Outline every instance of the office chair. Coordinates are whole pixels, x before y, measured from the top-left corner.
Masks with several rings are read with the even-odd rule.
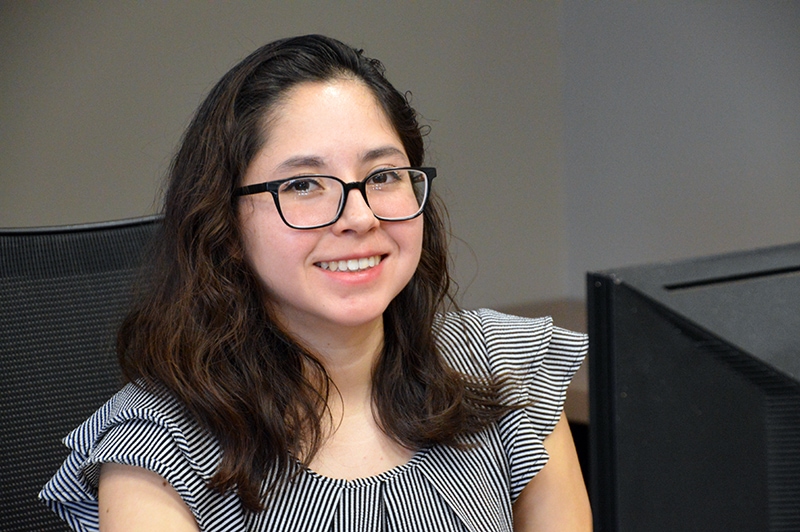
[[[49,228],[0,229],[0,420],[0,531],[63,531],[69,529],[53,512],[37,499],[38,492],[56,471],[69,452],[60,441],[121,387],[121,379],[115,352],[116,331],[128,307],[143,254],[160,223],[159,215],[122,221]]]

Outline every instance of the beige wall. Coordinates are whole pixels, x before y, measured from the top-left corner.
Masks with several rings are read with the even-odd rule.
[[[465,305],[506,307],[567,297],[582,298],[584,271],[800,241],[800,7],[794,2],[654,3],[561,1],[527,2],[188,2],[0,2],[0,227],[66,224],[139,216],[157,210],[160,181],[184,126],[206,91],[235,62],[268,40],[299,33],[320,32],[336,36],[385,61],[390,79],[402,90],[412,89],[414,104],[431,127],[428,162],[439,167],[438,189],[448,202],[453,222],[455,270]]]
[[[558,3],[435,2],[407,4],[399,2],[52,2],[3,2],[0,9],[0,227],[67,224],[132,217],[157,211],[160,181],[186,122],[206,91],[232,65],[256,47],[275,38],[301,33],[323,32],[362,48],[385,63],[389,77],[400,90],[412,90],[414,103],[432,129],[428,162],[440,168],[436,185],[449,204],[454,232],[463,242],[454,244],[456,273],[466,305],[498,305],[559,296],[563,290],[565,265],[561,186]]]

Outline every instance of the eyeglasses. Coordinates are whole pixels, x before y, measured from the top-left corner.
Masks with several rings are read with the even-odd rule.
[[[270,192],[280,215],[285,224],[296,229],[315,229],[333,224],[340,218],[350,192],[354,189],[359,190],[376,218],[383,221],[402,221],[415,218],[422,213],[430,192],[431,182],[436,175],[436,168],[406,167],[380,170],[369,175],[361,181],[346,183],[337,177],[324,175],[305,175],[241,187],[234,190],[234,197]]]

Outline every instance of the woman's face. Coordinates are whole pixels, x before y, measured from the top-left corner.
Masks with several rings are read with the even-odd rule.
[[[294,230],[283,223],[269,192],[240,198],[239,214],[248,259],[270,293],[282,325],[305,341],[355,327],[380,327],[383,311],[413,276],[420,258],[423,235],[423,216],[403,222],[383,222],[375,218],[359,191],[351,191],[341,217],[332,226],[309,230]],[[409,162],[401,141],[375,97],[359,80],[336,80],[327,82],[306,82],[294,87],[281,100],[269,116],[265,145],[255,156],[244,177],[242,186],[307,174],[333,175],[347,182],[362,180],[373,171],[383,168],[408,166]],[[343,271],[338,265],[342,262],[350,266]],[[360,264],[356,271],[350,271],[353,264]]]

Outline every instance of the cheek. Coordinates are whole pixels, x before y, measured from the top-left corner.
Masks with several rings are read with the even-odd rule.
[[[418,253],[421,253],[423,243],[424,235],[424,218],[421,216],[414,220],[417,222],[415,230],[415,245],[418,250]]]
[[[414,224],[404,228],[404,232],[402,245],[409,261],[413,262],[414,270],[416,270],[422,253],[423,235],[423,219],[420,217],[411,221]]]
[[[259,240],[257,228],[252,211],[248,212],[244,208],[240,209],[239,218],[240,230],[245,260],[253,267],[255,264],[254,258],[258,255],[257,250]]]
[[[269,226],[269,221],[252,210],[244,210],[240,217],[239,216],[245,259],[264,284],[269,286],[271,278],[279,271],[273,263],[281,253],[277,248],[278,244],[274,238],[275,232]]]

